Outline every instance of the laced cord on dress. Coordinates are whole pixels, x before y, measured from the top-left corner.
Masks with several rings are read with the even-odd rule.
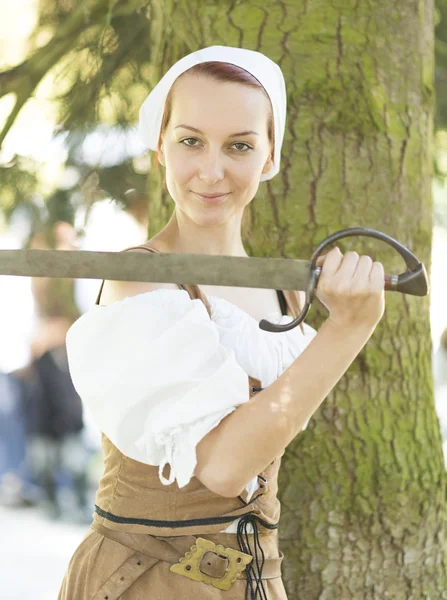
[[[246,568],[247,583],[245,593],[245,600],[268,600],[262,579],[262,572],[265,560],[264,552],[259,541],[259,535],[255,516],[249,513],[241,517],[237,527],[237,538],[240,550],[245,553],[253,555],[254,559]],[[247,524],[252,523],[254,534],[254,556],[250,547],[249,536],[247,532]],[[258,546],[262,556],[262,562],[259,564],[258,550]],[[257,569],[257,574],[255,573],[254,563]],[[254,583],[257,584],[254,590]],[[250,591],[250,596],[248,595]]]

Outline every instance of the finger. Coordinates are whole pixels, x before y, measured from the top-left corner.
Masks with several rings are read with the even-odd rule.
[[[335,246],[330,252],[325,255],[321,256],[317,259],[317,266],[322,266],[322,274],[325,273],[326,275],[335,273],[337,270],[343,258],[343,256],[339,248]]]
[[[345,280],[352,280],[358,263],[359,257],[358,253],[354,251],[350,251],[345,254],[336,275]]]
[[[384,290],[385,282],[385,271],[382,263],[375,261],[372,266],[369,278],[370,287],[377,290]]]
[[[321,255],[317,258],[316,265],[316,266],[321,267],[324,263],[327,256],[327,254],[323,254],[325,255]]]
[[[340,250],[338,247],[334,247],[330,252],[323,254],[318,257],[316,262],[316,266],[322,266],[327,258],[331,252],[335,252],[338,250],[340,253],[341,254]]]
[[[371,257],[366,255],[362,255],[359,259],[354,273],[354,277],[358,282],[368,283],[369,281],[371,270],[373,265],[373,261]]]

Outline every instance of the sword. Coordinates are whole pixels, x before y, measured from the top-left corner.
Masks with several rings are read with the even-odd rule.
[[[41,250],[26,249],[22,250],[0,250],[0,275],[61,278],[105,279],[126,281],[201,284],[224,286],[297,290],[306,291],[305,303],[301,312],[291,323],[280,325],[262,319],[258,324],[261,329],[272,332],[283,332],[298,326],[306,317],[314,298],[321,270],[316,264],[318,258],[329,245],[345,237],[364,236],[376,238],[392,246],[404,259],[407,270],[400,274],[385,274],[384,290],[425,297],[429,292],[429,282],[425,267],[409,249],[387,234],[370,228],[355,227],[338,231],[324,239],[312,254],[310,261],[305,260],[276,258],[217,256],[191,254],[157,253],[149,254],[116,252]]]

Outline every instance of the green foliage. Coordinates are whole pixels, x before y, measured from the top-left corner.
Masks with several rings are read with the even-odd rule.
[[[137,120],[139,107],[150,89],[151,64],[150,21],[150,3],[146,0],[123,1],[109,0],[86,0],[82,3],[71,1],[40,0],[39,19],[30,41],[33,50],[24,62],[0,74],[0,97],[12,91],[17,94],[17,102],[0,137],[4,139],[20,109],[43,77],[52,73],[57,91],[56,99],[59,109],[58,134],[66,134],[69,153],[66,165],[78,171],[80,181],[69,189],[55,190],[44,198],[44,211],[35,198],[41,191],[36,173],[39,167],[33,160],[17,157],[7,164],[0,165],[1,188],[0,193],[0,210],[8,221],[19,206],[28,205],[32,230],[45,219],[49,224],[62,220],[73,223],[75,208],[83,203],[89,205],[108,193],[126,209],[130,209],[140,201],[145,188],[145,170],[136,170],[131,159],[126,157],[112,167],[90,166],[83,161],[82,145],[87,135],[103,124],[126,129]],[[42,39],[43,34],[48,40],[44,46],[38,47],[37,40]]]
[[[34,161],[15,155],[7,164],[3,164],[0,171],[1,182],[0,191],[0,209],[8,221],[16,208],[28,203],[32,204],[32,199],[37,186],[37,166]],[[36,206],[35,215],[39,211]]]
[[[60,123],[67,131],[92,130],[100,121],[125,126],[136,121],[139,108],[148,92],[149,52],[148,20],[136,13],[128,16],[112,18],[107,30],[97,27],[90,30],[80,39],[79,46],[73,54],[69,56],[59,73],[68,89],[59,96],[60,106]]]

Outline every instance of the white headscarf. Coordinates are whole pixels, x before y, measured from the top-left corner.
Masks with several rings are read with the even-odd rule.
[[[264,87],[270,99],[273,108],[275,143],[274,157],[273,164],[269,172],[261,175],[260,181],[269,180],[279,172],[280,166],[280,156],[284,135],[286,115],[286,91],[284,78],[280,67],[274,62],[260,52],[239,48],[223,46],[212,46],[194,52],[182,58],[171,67],[154,88],[144,102],[140,110],[139,133],[142,140],[150,149],[156,151],[161,127],[165,104],[168,93],[176,79],[185,71],[198,64],[210,61],[226,62],[241,67],[253,75]]]

